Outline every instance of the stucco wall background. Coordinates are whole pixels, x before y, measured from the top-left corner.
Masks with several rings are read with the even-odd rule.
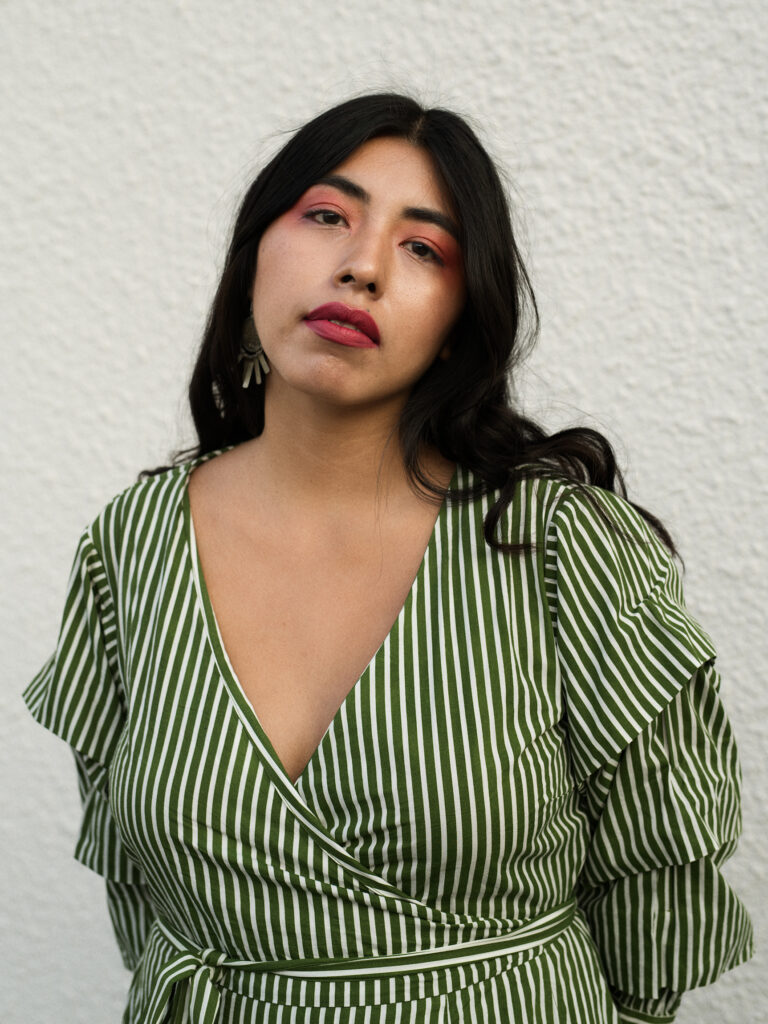
[[[510,177],[518,227],[542,314],[542,341],[519,383],[520,401],[552,427],[587,421],[610,435],[627,467],[631,495],[668,523],[685,557],[687,603],[718,643],[725,699],[741,747],[744,779],[744,841],[725,872],[750,909],[757,929],[758,956],[714,986],[688,995],[677,1020],[741,1024],[768,1020],[765,769],[767,690],[765,505],[768,497],[766,326],[766,17],[761,2],[508,2],[268,3],[136,0],[133,4],[4,2],[0,281],[3,314],[2,433],[3,678],[0,753],[3,780],[0,1019],[6,1024],[53,1021],[99,1024],[120,1018],[129,977],[121,966],[105,908],[102,880],[71,859],[79,813],[74,768],[68,749],[30,720],[18,695],[54,645],[66,579],[79,532],[109,499],[192,437],[184,392],[236,202],[253,172],[295,127],[325,107],[361,89],[402,89],[469,115]]]

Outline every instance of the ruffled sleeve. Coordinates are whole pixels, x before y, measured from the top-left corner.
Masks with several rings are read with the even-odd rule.
[[[721,702],[713,642],[686,610],[678,573],[665,548],[629,503],[609,492],[588,488],[598,507],[576,489],[561,501],[552,524],[555,625],[563,683],[567,733],[573,771],[591,837],[576,896],[589,923],[622,1023],[673,1021],[684,990],[706,984],[752,955],[752,930],[747,912],[718,870],[734,850],[741,829],[739,763],[732,731]]]
[[[35,720],[68,743],[73,750],[83,810],[74,857],[106,879],[108,906],[123,960],[129,969],[135,969],[154,916],[140,867],[127,854],[109,804],[108,771],[126,722],[125,690],[120,673],[116,613],[105,568],[89,528],[80,538],[70,575],[56,650],[23,692],[23,698]]]

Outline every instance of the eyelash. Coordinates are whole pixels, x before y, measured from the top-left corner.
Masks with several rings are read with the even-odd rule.
[[[433,248],[426,243],[414,240],[412,244],[420,246],[427,250],[429,255],[420,255],[417,253],[413,253],[421,262],[435,262],[438,266],[443,266],[444,262]],[[325,208],[318,208],[307,211],[303,216],[309,220],[313,220],[317,215],[324,214],[329,214],[333,216],[342,217],[342,215],[337,211]],[[337,226],[334,224],[327,224],[326,222],[325,226]],[[313,221],[316,223],[324,223],[319,221]]]

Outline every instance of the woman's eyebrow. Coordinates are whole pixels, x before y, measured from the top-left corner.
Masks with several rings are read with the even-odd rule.
[[[445,214],[433,209],[420,207],[405,207],[401,212],[402,217],[436,225],[444,230],[459,243],[459,229],[455,222]],[[364,188],[347,177],[337,174],[332,174],[321,177],[313,185],[328,185],[335,188],[353,198],[367,204],[371,202],[371,196]]]

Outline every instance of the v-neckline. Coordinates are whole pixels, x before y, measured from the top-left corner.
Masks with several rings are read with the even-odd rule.
[[[361,674],[349,689],[303,769],[294,782],[268,736],[233,667],[225,647],[204,576],[197,543],[188,490],[189,479],[193,470],[204,462],[235,447],[230,445],[195,458],[184,464],[182,484],[182,503],[185,546],[192,570],[197,600],[202,613],[206,641],[211,650],[228,692],[240,716],[258,738],[268,756],[273,772],[297,794],[303,782],[346,708],[356,697],[358,691],[368,678],[387,648],[392,635],[406,617],[421,586],[427,564],[433,557],[447,514],[447,498],[442,501],[416,573],[404,601],[384,638]],[[447,493],[455,491],[458,481],[459,467],[456,463]]]

